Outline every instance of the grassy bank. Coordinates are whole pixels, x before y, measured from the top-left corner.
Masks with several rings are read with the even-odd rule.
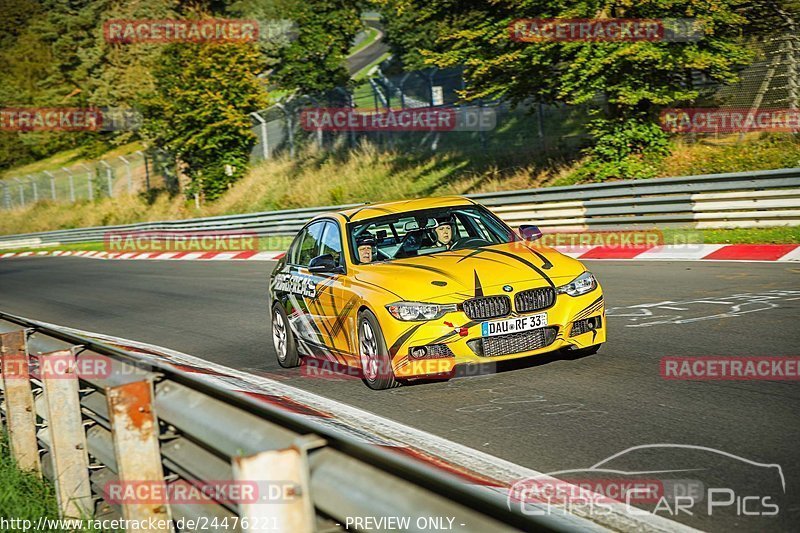
[[[263,162],[255,167],[219,200],[199,207],[179,196],[172,197],[165,193],[102,199],[91,203],[85,201],[74,204],[42,202],[24,209],[5,211],[0,219],[0,234],[13,234],[69,228],[188,218],[314,206],[381,201],[417,197],[523,189],[564,183],[582,165],[582,160],[568,160],[563,155],[541,154],[508,154],[507,158],[489,158],[473,151],[436,153],[420,152],[411,154],[382,150],[370,145],[362,145],[359,149],[347,152],[305,151],[293,160],[283,157]],[[673,154],[664,160],[659,175],[664,176],[779,168],[800,166],[800,142],[789,136],[751,136],[739,144],[715,143],[675,144]]]
[[[78,531],[98,531],[89,529],[70,530],[53,528],[51,522],[58,519],[58,506],[54,488],[49,482],[41,480],[34,475],[19,471],[11,457],[6,434],[3,431],[0,435],[0,516],[7,520],[16,519],[19,526],[5,531],[24,530],[22,524],[36,524],[43,517],[50,519],[51,523],[50,527],[44,527],[43,531],[57,532]]]

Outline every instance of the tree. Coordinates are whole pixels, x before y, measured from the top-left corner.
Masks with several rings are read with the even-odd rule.
[[[351,0],[319,0],[311,2],[304,0],[294,0],[288,3],[287,14],[295,24],[296,34],[291,42],[280,50],[279,61],[271,75],[271,80],[286,89],[297,90],[302,93],[320,93],[348,83],[350,78],[345,61],[354,38],[363,25],[359,17],[360,13],[359,2]]]
[[[724,0],[713,2],[702,0],[645,0],[634,3],[615,0],[582,0],[565,2],[560,0],[487,0],[465,3],[460,10],[454,10],[450,0],[408,0],[403,2],[408,13],[417,13],[428,22],[432,19],[449,22],[437,25],[436,46],[419,51],[427,64],[442,67],[464,65],[468,85],[463,97],[470,99],[503,96],[517,102],[533,98],[540,101],[579,104],[593,102],[600,97],[606,103],[590,125],[601,149],[591,152],[596,160],[618,166],[617,175],[646,172],[653,167],[616,165],[628,161],[635,163],[664,153],[666,135],[655,126],[659,109],[694,101],[702,92],[690,84],[689,72],[697,71],[718,82],[727,83],[737,80],[737,70],[751,60],[752,55],[741,39],[740,28],[748,22],[742,0]],[[514,20],[524,18],[695,18],[705,32],[702,39],[692,42],[519,42],[510,38],[509,26]],[[628,142],[641,136],[645,142]]]
[[[154,70],[155,91],[144,100],[146,124],[145,133],[152,141],[172,153],[183,163],[192,183],[186,194],[198,193],[208,199],[216,199],[234,181],[243,175],[248,161],[249,149],[254,140],[249,113],[267,106],[267,94],[258,76],[263,70],[263,58],[257,46],[248,43],[236,44],[172,44],[165,49],[159,64]]]

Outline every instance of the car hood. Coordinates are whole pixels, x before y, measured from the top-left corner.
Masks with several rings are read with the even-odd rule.
[[[511,285],[514,291],[524,288],[566,284],[586,270],[581,263],[550,248],[533,246],[527,243],[513,242],[475,249],[465,249],[366,265],[359,265],[354,277],[359,281],[383,288],[409,301],[428,301],[441,299],[440,304],[455,300],[459,301],[476,295],[503,294],[503,285]]]

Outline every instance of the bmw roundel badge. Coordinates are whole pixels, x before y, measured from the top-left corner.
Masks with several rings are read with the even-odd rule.
[[[507,292],[512,292],[513,288],[511,285],[504,285],[503,288],[504,291]]]

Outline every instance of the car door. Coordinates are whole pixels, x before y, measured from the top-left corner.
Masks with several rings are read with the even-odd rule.
[[[326,344],[331,350],[331,354],[338,362],[347,364],[349,359],[352,345],[352,316],[356,300],[352,291],[347,288],[347,275],[343,274],[322,274],[317,285],[317,301],[321,312],[316,315],[319,321],[319,328],[328,340]],[[336,261],[340,267],[346,268],[346,262],[343,253],[343,237],[341,227],[337,222],[331,220],[326,222],[326,227],[322,237],[320,248],[320,254],[330,254]]]
[[[286,290],[288,300],[286,308],[290,323],[298,341],[298,346],[301,352],[312,355],[320,355],[318,346],[324,345],[325,341],[319,330],[317,317],[318,309],[315,303],[316,297],[316,287],[319,281],[318,277],[308,272],[308,263],[319,254],[320,245],[326,222],[317,220],[302,230],[289,253],[287,264],[288,268],[281,284]]]

